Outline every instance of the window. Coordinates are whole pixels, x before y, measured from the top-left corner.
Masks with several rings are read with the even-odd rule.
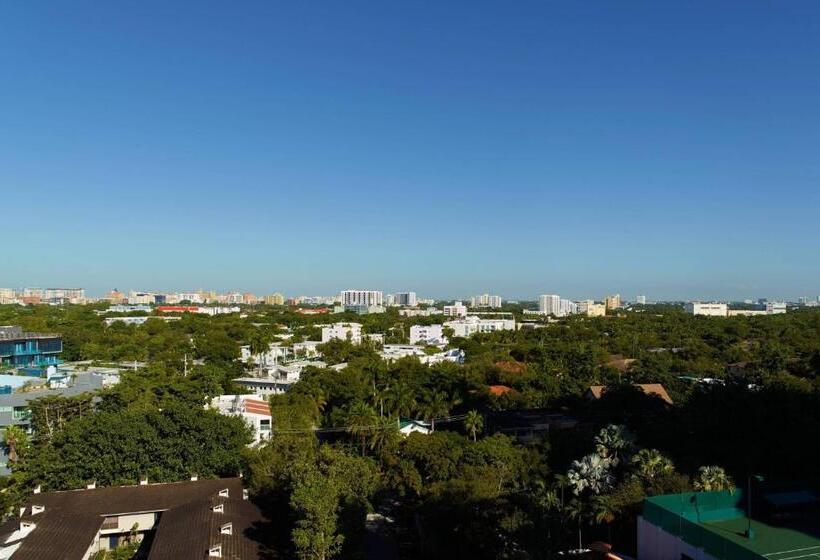
[[[269,419],[263,419],[261,420],[260,421],[260,431],[266,432],[271,430],[271,420]]]

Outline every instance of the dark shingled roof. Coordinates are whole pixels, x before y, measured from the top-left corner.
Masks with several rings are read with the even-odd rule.
[[[266,520],[257,507],[243,498],[242,479],[230,478],[143,485],[113,487],[41,493],[32,496],[21,519],[35,523],[37,527],[22,540],[21,547],[12,555],[12,560],[81,560],[92,544],[106,516],[143,512],[161,512],[149,556],[150,560],[202,559],[210,546],[222,543],[223,559],[257,559],[260,553],[259,528]],[[4,539],[19,526],[20,519],[12,519],[0,526],[0,537]],[[221,526],[230,521],[233,535],[220,534]],[[32,515],[31,505],[45,506],[45,511]],[[213,512],[211,507],[223,503],[224,513]],[[228,489],[229,497],[219,497],[219,491]]]

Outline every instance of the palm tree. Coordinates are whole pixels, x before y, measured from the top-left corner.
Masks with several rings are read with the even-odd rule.
[[[611,462],[597,454],[593,453],[573,462],[570,469],[567,474],[567,480],[573,491],[576,496],[582,495],[587,491],[597,495],[611,488],[614,478],[610,471]]]
[[[13,425],[6,428],[4,438],[4,442],[8,449],[8,461],[11,463],[16,463],[19,459],[19,451],[25,447],[28,438],[26,432],[18,426]]]
[[[696,491],[709,492],[725,491],[726,490],[733,491],[735,486],[732,480],[722,467],[718,466],[701,466],[698,471],[698,474],[694,482],[694,487]]]
[[[383,417],[379,417],[376,422],[376,426],[373,431],[370,441],[370,449],[380,451],[385,447],[396,441],[398,434],[398,429],[391,419]]]
[[[450,409],[450,403],[445,394],[439,391],[434,391],[427,394],[425,403],[422,406],[422,412],[425,418],[431,422],[431,431],[435,431],[435,417],[444,416],[448,414]]]
[[[416,402],[415,397],[411,389],[405,383],[397,383],[390,388],[387,395],[385,395],[386,400],[386,404],[390,413],[400,419],[401,416],[409,416],[416,408]]]
[[[663,455],[656,449],[642,449],[633,456],[631,462],[634,468],[636,476],[645,481],[651,482],[663,475],[671,474],[674,470],[674,465],[672,461]]]
[[[379,388],[374,381],[373,386],[373,391],[371,397],[372,404],[379,409],[379,413],[380,417],[384,417],[385,405],[390,397],[390,388],[388,387]]]
[[[611,424],[602,429],[595,438],[596,451],[600,456],[608,461],[613,467],[617,467],[631,452],[633,445],[633,437],[624,426]]]
[[[372,408],[362,401],[355,401],[351,407],[346,417],[347,431],[354,437],[360,438],[361,444],[362,456],[366,455],[366,444],[367,436],[373,433],[378,420],[377,414]]]
[[[465,428],[471,436],[474,442],[477,440],[477,434],[481,432],[483,428],[483,418],[476,410],[472,410],[467,413],[465,420]]]

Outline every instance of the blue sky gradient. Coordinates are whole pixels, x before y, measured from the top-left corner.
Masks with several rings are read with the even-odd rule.
[[[820,2],[762,2],[436,2],[91,2],[81,1],[9,2],[0,9],[0,195],[6,243],[0,262],[0,286],[82,285],[95,294],[111,289],[230,289],[297,294],[332,293],[345,288],[414,290],[426,296],[453,297],[488,291],[515,299],[553,292],[572,298],[646,294],[650,299],[820,296]]]

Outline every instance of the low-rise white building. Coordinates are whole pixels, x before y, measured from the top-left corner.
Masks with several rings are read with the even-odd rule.
[[[326,343],[334,339],[347,340],[354,344],[360,344],[362,337],[361,331],[362,325],[358,323],[336,323],[331,325],[322,327],[322,343]]]
[[[385,345],[380,353],[382,359],[388,361],[393,361],[408,357],[417,357],[421,363],[428,365],[449,361],[455,363],[463,363],[465,358],[465,354],[463,350],[457,349],[452,349],[432,354],[427,353],[424,346],[395,344],[397,345]]]
[[[254,436],[254,444],[258,444],[270,437],[272,426],[272,419],[269,405],[267,401],[256,398],[252,395],[221,395],[213,398],[210,404],[210,408],[218,410],[221,414],[228,416],[237,416],[243,418],[253,430]]]
[[[252,362],[254,366],[263,367],[274,366],[288,359],[291,354],[290,349],[277,342],[270,343],[267,351],[259,354],[253,355],[251,351],[250,345],[246,345],[240,346],[240,361],[247,364]]]
[[[712,303],[690,302],[685,305],[686,312],[695,315],[719,317],[728,317],[728,306],[724,303]]]
[[[766,302],[766,314],[782,314],[787,312],[787,308],[786,303],[782,302]]]
[[[414,325],[410,327],[409,338],[410,344],[445,345],[447,344],[447,340],[443,333],[443,327],[440,323],[433,325]]]
[[[452,321],[445,322],[443,326],[453,329],[455,337],[468,337],[477,333],[487,333],[504,330],[515,330],[515,319],[482,319],[475,316],[470,316],[465,318]]]

